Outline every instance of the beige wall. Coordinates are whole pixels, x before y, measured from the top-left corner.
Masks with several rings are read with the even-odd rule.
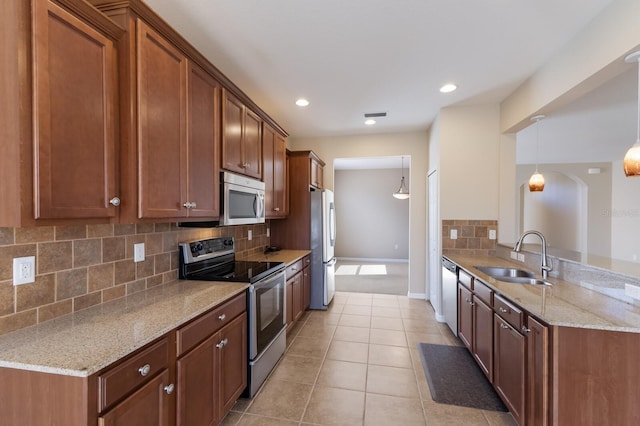
[[[349,158],[404,155],[411,156],[410,180],[411,184],[411,197],[409,201],[409,221],[410,227],[409,250],[409,294],[414,297],[424,298],[426,294],[426,235],[426,189],[428,162],[428,137],[427,132],[415,132],[411,133],[403,133],[368,135],[355,135],[338,137],[316,138],[288,138],[288,148],[292,150],[312,150],[326,162],[324,183],[328,189],[334,189],[334,176],[333,161],[337,158]]]
[[[398,200],[391,195],[399,188],[402,170],[397,169],[359,170],[335,170],[335,197],[337,221],[340,225],[336,245],[335,256],[341,258],[409,260],[409,200]],[[411,182],[405,177],[406,186],[411,190]]]
[[[500,171],[499,162],[500,157],[499,118],[499,106],[496,104],[488,105],[443,108],[439,115],[440,171],[440,214],[442,220],[468,219],[481,220],[496,220],[498,216]]]

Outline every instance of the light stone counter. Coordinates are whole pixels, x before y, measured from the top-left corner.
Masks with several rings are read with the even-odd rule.
[[[157,287],[30,327],[0,336],[0,367],[5,367],[74,376],[86,377],[106,367],[188,321],[246,290],[249,284],[239,283],[196,281],[177,281]]]
[[[520,264],[497,257],[489,256],[444,255],[448,258],[492,288],[530,313],[551,325],[584,328],[640,333],[640,307],[633,305],[571,283],[551,277],[546,280],[554,285],[549,286],[507,283],[492,278],[475,268],[475,266],[488,266],[511,267],[522,269],[528,269]],[[541,271],[532,271],[538,278]]]
[[[292,264],[305,256],[311,253],[309,250],[292,250],[285,249],[275,252],[270,252],[265,254],[252,256],[247,260],[258,261],[272,261],[283,262],[288,265]]]

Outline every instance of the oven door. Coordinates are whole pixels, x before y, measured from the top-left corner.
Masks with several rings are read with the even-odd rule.
[[[285,326],[285,313],[284,308],[286,280],[284,270],[268,277],[258,282],[251,285],[249,289],[249,309],[250,313],[249,324],[249,357],[253,360],[263,351]]]

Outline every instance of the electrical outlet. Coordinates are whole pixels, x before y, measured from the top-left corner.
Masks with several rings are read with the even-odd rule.
[[[250,242],[252,239],[252,230],[248,230],[248,232],[247,237]]]
[[[35,256],[27,256],[29,257],[13,258],[13,284],[16,285],[31,283],[35,282]]]
[[[457,239],[457,229],[451,229],[450,232],[450,239],[455,240]]]
[[[518,257],[518,253],[515,251],[511,251],[510,254],[510,258],[514,260],[517,260]]]
[[[266,237],[270,237],[270,228],[267,227],[266,230]]]
[[[137,243],[139,244],[134,244],[134,262],[141,262],[145,260],[145,244],[143,243]]]
[[[519,262],[525,262],[525,254],[523,253],[518,253],[517,257]]]
[[[495,240],[496,238],[496,230],[492,230],[494,229],[490,230],[489,231],[489,239],[491,240]]]

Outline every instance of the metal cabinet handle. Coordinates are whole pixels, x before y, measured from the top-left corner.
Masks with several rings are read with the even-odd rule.
[[[145,365],[139,368],[138,371],[141,376],[145,376],[150,373],[151,368],[149,364],[145,364]]]
[[[522,332],[523,334],[527,334],[531,332],[531,330],[525,326],[522,327]]]
[[[175,387],[174,384],[170,384],[164,387],[164,391],[169,395],[173,392]]]
[[[217,344],[216,343],[216,347],[219,349],[223,349],[222,348],[227,345],[229,339],[225,338]]]
[[[121,201],[119,197],[114,197],[108,202],[112,205],[115,206],[119,206],[121,203]]]
[[[502,323],[501,322],[500,327],[503,329],[508,329],[510,328],[506,325]]]
[[[501,307],[499,307],[499,311],[502,313],[507,313],[511,311],[509,309],[505,309]]]
[[[194,202],[190,202],[188,201],[184,203],[183,206],[188,209],[196,208],[196,203]]]
[[[293,267],[290,269],[295,272],[295,271],[299,270],[297,268]]]
[[[222,313],[224,314],[219,315],[218,318],[219,320],[224,321],[226,318],[226,314]]]
[[[280,208],[279,207],[275,207],[274,210],[274,211],[279,212],[280,210]]]

